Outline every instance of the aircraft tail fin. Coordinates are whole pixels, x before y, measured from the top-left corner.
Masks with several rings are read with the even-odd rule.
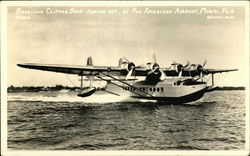
[[[91,58],[91,56],[87,58],[87,66],[93,66],[92,56]]]

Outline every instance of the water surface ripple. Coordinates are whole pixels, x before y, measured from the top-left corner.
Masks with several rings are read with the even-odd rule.
[[[245,95],[244,91],[216,91],[205,95],[201,100],[188,105],[184,104],[180,105],[172,105],[148,101],[124,102],[112,100],[111,101],[99,102],[89,100],[75,99],[75,94],[71,93],[8,93],[8,149],[41,150],[221,150],[244,149],[245,143]]]

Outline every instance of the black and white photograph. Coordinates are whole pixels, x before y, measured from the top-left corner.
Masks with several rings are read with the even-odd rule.
[[[1,133],[2,155],[74,155],[181,155],[185,154],[234,155],[249,155],[249,150],[249,43],[249,2],[201,2],[197,1],[175,2],[146,2],[142,1],[132,2],[105,2],[91,1],[85,2],[3,2],[1,6],[1,85]]]

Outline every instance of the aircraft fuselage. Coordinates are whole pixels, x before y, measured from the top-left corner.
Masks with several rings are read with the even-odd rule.
[[[119,84],[124,87],[118,87],[112,83],[108,83],[105,89],[111,92],[115,92],[117,94],[122,94],[122,95],[126,94],[131,97],[135,98],[146,99],[162,101],[172,103],[185,103],[197,100],[201,98],[204,94],[206,91],[207,87],[207,83],[203,82],[192,81],[191,79],[175,78],[170,78],[154,83],[150,83],[144,80],[128,82],[130,86],[122,84]]]

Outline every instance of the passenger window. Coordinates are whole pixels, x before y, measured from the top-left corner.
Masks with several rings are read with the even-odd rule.
[[[180,85],[181,83],[180,79],[179,81],[176,82],[176,85]]]
[[[152,89],[152,88],[149,89],[151,93]]]
[[[157,88],[157,92],[161,91],[159,90],[161,89]]]
[[[153,88],[153,92],[157,91],[156,90],[156,88]]]
[[[164,90],[164,89],[165,88],[161,87],[161,92],[165,91]]]

